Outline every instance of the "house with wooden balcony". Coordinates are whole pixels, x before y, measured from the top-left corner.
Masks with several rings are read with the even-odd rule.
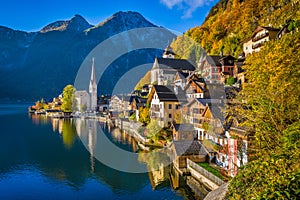
[[[187,98],[204,98],[204,94],[206,91],[206,84],[203,78],[199,78],[195,75],[188,78],[186,88],[185,86],[185,91]]]
[[[216,143],[223,145],[225,142],[224,128],[223,126],[224,118],[222,112],[222,101],[218,99],[205,99],[197,98],[184,105],[183,111],[185,118],[189,120],[189,123],[193,124],[194,126],[196,137],[200,140],[206,140],[210,139]]]
[[[158,85],[154,85],[151,89],[151,90],[149,94],[147,102],[150,106],[150,118],[152,119],[156,119],[161,127],[169,127],[172,123],[173,122],[175,117],[175,113],[179,112],[180,109],[182,104],[186,102],[186,98],[184,94],[183,93],[179,93],[175,94],[174,90],[171,88],[166,86]]]
[[[269,41],[271,40],[275,40],[277,37],[277,35],[280,30],[280,29],[270,27],[258,26],[250,38],[246,39],[243,43],[243,50],[245,54],[245,56],[247,56],[252,53],[255,52],[259,52],[264,43]]]

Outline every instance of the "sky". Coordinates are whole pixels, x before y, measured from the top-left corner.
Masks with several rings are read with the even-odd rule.
[[[8,27],[13,29],[27,31],[38,31],[48,24],[58,20],[67,20],[78,14],[85,18],[90,24],[95,25],[97,24],[119,11],[136,11],[140,13],[148,20],[156,25],[161,26],[182,33],[193,27],[198,26],[202,24],[211,7],[219,0],[2,0],[0,3],[0,25]]]

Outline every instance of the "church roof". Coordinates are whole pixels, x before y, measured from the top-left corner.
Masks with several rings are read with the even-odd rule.
[[[171,68],[177,70],[185,70],[194,71],[195,69],[195,67],[187,60],[182,59],[164,58],[157,58],[158,63],[160,68]]]

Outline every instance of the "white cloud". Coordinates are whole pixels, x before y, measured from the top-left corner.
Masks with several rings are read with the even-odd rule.
[[[182,0],[161,0],[161,3],[165,5],[170,9],[172,9],[175,5],[180,6],[182,5],[180,4],[184,1]]]
[[[207,4],[213,0],[160,0],[160,2],[170,9],[171,9],[176,6],[178,9],[183,10],[183,14],[182,18],[186,19],[187,18],[191,18],[193,13],[194,12],[200,7],[206,4]]]

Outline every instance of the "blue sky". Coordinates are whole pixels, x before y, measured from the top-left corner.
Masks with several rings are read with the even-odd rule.
[[[121,11],[136,11],[142,14],[148,20],[157,25],[165,27],[175,31],[184,32],[190,28],[202,24],[211,7],[219,0],[8,0],[0,1],[0,25],[9,27],[14,29],[28,31],[35,31],[39,30],[46,25],[57,20],[62,20],[69,19],[76,14],[80,14],[82,16],[91,24],[96,25],[116,12]]]

